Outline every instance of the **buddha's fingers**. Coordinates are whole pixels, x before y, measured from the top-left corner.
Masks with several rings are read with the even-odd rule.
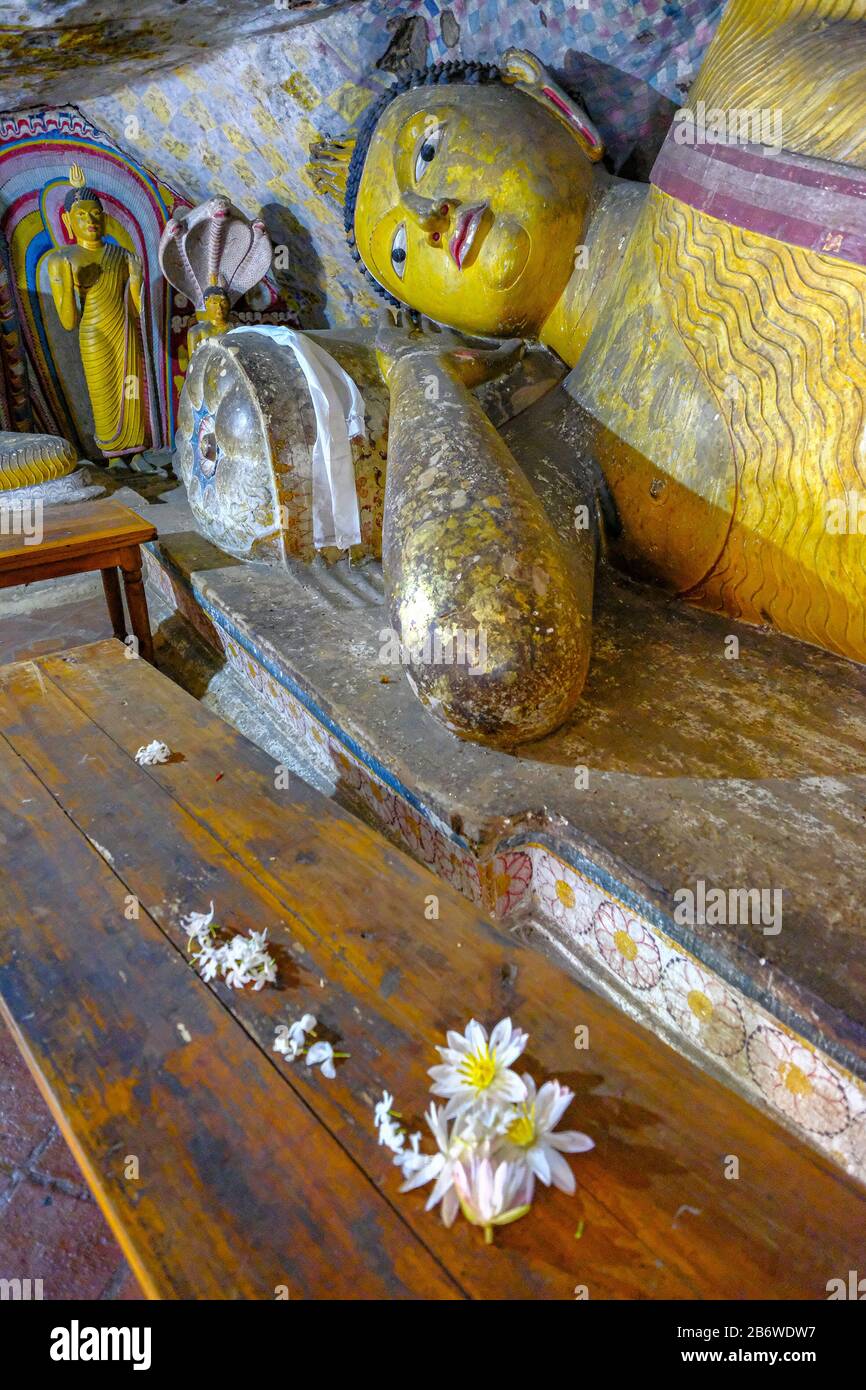
[[[424,704],[458,736],[502,747],[543,736],[564,721],[583,689],[590,653],[593,573],[560,539],[522,470],[455,370],[436,358],[406,357],[394,365],[390,382],[392,397],[383,554],[392,625],[402,643],[410,677]]]

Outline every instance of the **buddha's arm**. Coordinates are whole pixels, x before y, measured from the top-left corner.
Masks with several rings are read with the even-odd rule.
[[[54,252],[48,259],[48,277],[54,303],[63,329],[70,330],[76,327],[80,319],[80,315],[76,297],[73,270],[69,258]]]
[[[429,646],[425,659],[411,658],[409,673],[423,702],[458,735],[506,747],[542,736],[562,723],[582,691],[590,656],[593,567],[577,562],[578,536],[573,549],[563,544],[519,465],[468,387],[483,378],[471,356],[457,353],[410,352],[385,366],[391,397],[383,554],[392,625],[411,654]],[[435,660],[435,640],[453,635],[459,650],[486,655],[483,673],[474,672],[466,662]]]
[[[135,256],[130,256],[129,263],[129,284],[130,298],[136,314],[140,316],[142,303],[143,269],[141,260]]]

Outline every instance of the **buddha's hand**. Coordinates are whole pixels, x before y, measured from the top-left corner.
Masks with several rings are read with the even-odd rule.
[[[376,338],[377,359],[384,378],[388,385],[396,364],[410,358],[424,359],[446,365],[467,387],[474,387],[509,370],[521,359],[525,345],[521,339],[498,341],[466,337],[423,318],[415,324],[399,310],[386,309],[381,317]]]

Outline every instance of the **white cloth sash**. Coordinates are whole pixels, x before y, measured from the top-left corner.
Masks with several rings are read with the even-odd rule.
[[[227,335],[252,332],[265,335],[279,345],[291,348],[306,379],[316,417],[317,435],[312,456],[313,539],[316,549],[333,546],[343,549],[361,542],[359,511],[350,438],[365,437],[365,403],[353,380],[319,344],[300,332],[279,325],[257,324],[232,329]]]

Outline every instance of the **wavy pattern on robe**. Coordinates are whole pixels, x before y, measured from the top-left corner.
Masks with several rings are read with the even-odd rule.
[[[118,246],[106,245],[101,259],[98,278],[87,292],[79,332],[80,350],[94,415],[95,436],[98,446],[107,454],[143,447],[145,440],[144,413],[141,389],[141,355],[137,317],[129,295],[129,263],[127,254]]]
[[[732,112],[758,108],[780,115],[784,148],[866,168],[866,124],[864,120],[866,77],[866,0],[730,0],[699,77],[688,92],[689,107],[700,101]]]
[[[733,518],[723,553],[709,575],[687,595],[691,600],[754,623],[770,623],[779,630],[866,662],[866,271],[848,263],[730,226],[652,189],[654,241],[660,279],[676,328],[712,387],[731,436],[738,485]]]

